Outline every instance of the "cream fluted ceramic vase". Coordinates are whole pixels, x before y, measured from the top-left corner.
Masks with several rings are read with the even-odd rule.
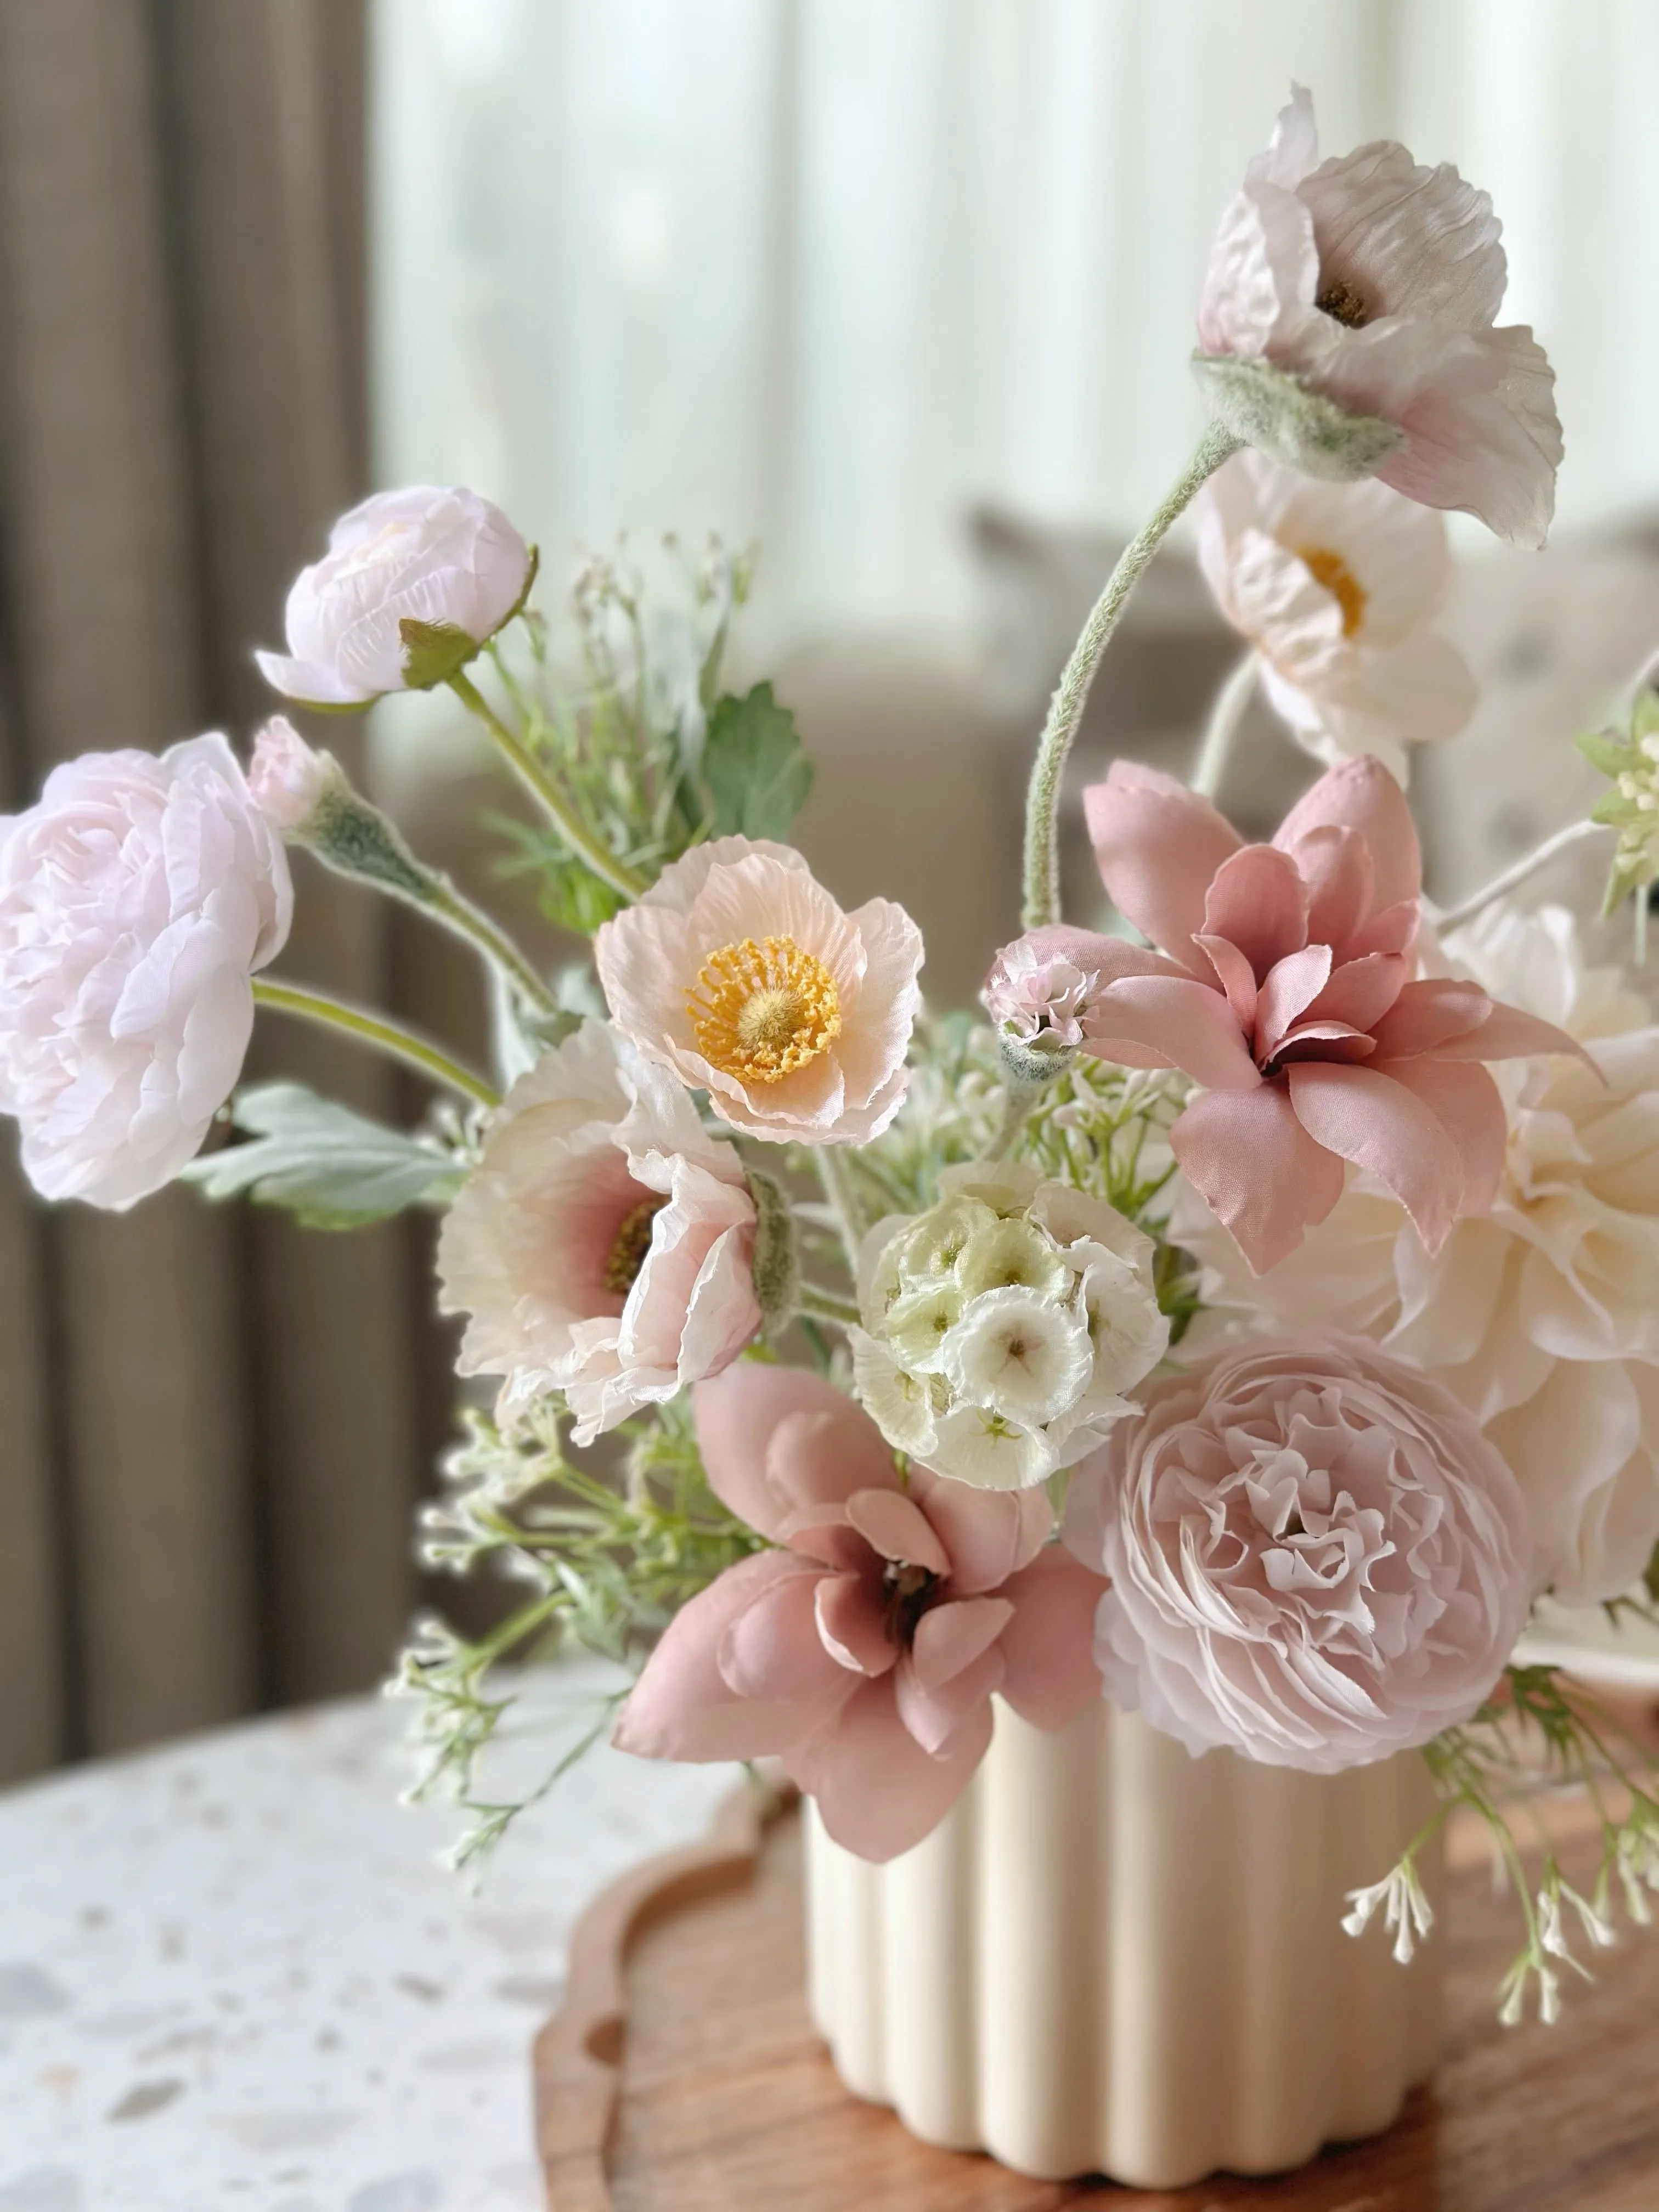
[[[895,2108],[912,2133],[942,2148],[986,2150],[1013,2170],[1050,2179],[1097,2172],[1138,2187],[1180,2187],[1218,2169],[1262,2174],[1299,2166],[1328,2143],[1380,2133],[1438,2058],[1441,1945],[1431,1941],[1402,1969],[1377,1923],[1358,1941],[1340,1929],[1346,1892],[1381,1879],[1434,1808],[1425,1767],[1415,1753],[1328,1778],[1255,1765],[1222,1750],[1194,1760],[1177,1742],[1103,1703],[1053,1736],[1030,1728],[999,1703],[993,1747],[963,1800],[926,1842],[885,1866],[868,1865],[835,1844],[805,1808],[810,2009],[849,2090]]]

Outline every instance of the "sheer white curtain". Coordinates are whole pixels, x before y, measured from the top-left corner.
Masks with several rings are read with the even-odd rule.
[[[1569,525],[1659,498],[1659,8],[1642,0],[378,0],[374,86],[380,474],[467,481],[501,500],[550,554],[665,526],[761,538],[773,636],[852,624],[949,630],[969,605],[963,514],[981,499],[1051,514],[1128,521],[1162,490],[1198,426],[1186,367],[1197,279],[1215,219],[1296,76],[1314,87],[1328,145],[1398,134],[1427,160],[1449,159],[1492,191],[1509,229],[1512,317],[1534,323],[1558,364],[1569,446],[1560,512]]]

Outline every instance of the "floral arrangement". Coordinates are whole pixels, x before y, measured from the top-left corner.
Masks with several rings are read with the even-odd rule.
[[[416,1206],[441,1210],[441,1304],[465,1321],[465,1432],[421,1537],[429,1565],[502,1567],[526,1594],[483,1638],[422,1621],[398,1680],[420,1703],[424,1788],[451,1790],[475,1816],[462,1858],[495,1841],[519,1808],[482,1796],[477,1764],[512,1698],[495,1669],[570,1638],[624,1663],[630,1680],[594,1730],[647,1757],[779,1761],[845,1845],[878,1859],[915,1845],[957,1801],[990,1741],[994,1699],[1054,1729],[1104,1693],[1188,1745],[1323,1772],[1418,1750],[1452,1806],[1474,1807],[1514,1879],[1525,1938],[1500,2003],[1555,2016],[1570,1916],[1600,1945],[1659,1887],[1659,1788],[1644,1755],[1582,1689],[1523,1657],[1535,1601],[1650,1607],[1659,1534],[1659,1029],[1632,977],[1589,961],[1571,915],[1510,896],[1571,840],[1614,836],[1608,908],[1632,902],[1640,969],[1649,887],[1659,875],[1659,704],[1644,680],[1589,753],[1611,778],[1607,804],[1453,914],[1427,905],[1406,783],[1413,745],[1452,736],[1474,706],[1470,673],[1434,625],[1449,574],[1442,508],[1468,509],[1510,541],[1543,542],[1562,448],[1547,358],[1527,329],[1498,325],[1505,262],[1486,195],[1385,143],[1322,161],[1300,88],[1222,221],[1201,291],[1196,369],[1211,420],[1193,460],[1110,578],[1061,678],[1037,747],[1024,828],[1024,915],[986,980],[983,1020],[924,1011],[917,927],[884,898],[846,912],[786,841],[811,775],[792,719],[765,684],[727,690],[721,671],[748,565],[711,547],[664,615],[620,562],[591,564],[557,623],[532,608],[537,557],[499,511],[465,490],[382,493],[345,515],[289,597],[287,651],[259,664],[289,700],[333,712],[446,684],[499,749],[535,811],[507,856],[592,958],[550,979],[280,715],[258,733],[246,775],[223,735],[70,763],[0,833],[0,1097],[40,1194],[121,1209],[178,1177],[339,1228]],[[1121,759],[1082,798],[1109,911],[1097,929],[1061,919],[1056,832],[1064,772],[1091,678],[1138,575],[1190,504],[1205,575],[1247,649],[1197,749],[1192,786]],[[417,909],[477,949],[492,994],[498,1066],[488,1075],[392,1021],[273,977],[293,907],[285,843]],[[386,1127],[289,1083],[236,1087],[256,1009],[329,1024],[429,1078],[440,1102],[418,1131]],[[1246,843],[1212,803],[1247,699],[1257,685],[1322,770],[1267,843]],[[1596,1792],[1604,1850],[1592,1894],[1525,1867],[1508,1812],[1537,1769]],[[1416,1864],[1428,1832],[1351,1905],[1353,1933],[1381,1911],[1404,1959],[1431,1918]]]

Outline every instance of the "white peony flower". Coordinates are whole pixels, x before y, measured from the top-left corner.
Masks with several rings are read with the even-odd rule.
[[[772,842],[731,836],[694,848],[665,869],[645,896],[602,926],[594,940],[595,962],[614,1022],[642,1051],[708,1094],[714,1112],[750,1135],[772,1142],[865,1143],[888,1127],[905,1096],[908,1042],[919,1007],[922,940],[913,921],[896,903],[877,898],[847,915],[816,881],[799,852]]]
[[[660,1402],[728,1364],[758,1331],[762,1317],[751,1277],[757,1208],[732,1147],[708,1137],[685,1091],[604,1024],[589,1020],[518,1080],[491,1121],[480,1161],[448,1212],[439,1242],[441,1310],[470,1315],[459,1371],[504,1376],[498,1409],[506,1420],[550,1390],[563,1390],[576,1418],[575,1439],[584,1444],[647,1402]]]
[[[254,1019],[250,976],[279,952],[290,928],[293,890],[283,845],[255,804],[225,738],[216,732],[176,745],[159,757],[139,750],[86,755],[52,771],[35,806],[0,822],[0,1108],[21,1123],[23,1169],[40,1194],[122,1210],[166,1184],[192,1157],[239,1077]]]
[[[501,627],[517,609],[531,580],[532,556],[501,511],[468,489],[415,486],[373,495],[334,523],[325,557],[302,570],[289,592],[286,609],[287,656],[260,650],[254,658],[275,690],[301,702],[332,707],[360,707],[388,692],[423,687],[434,678],[410,666],[411,641],[404,623],[458,634],[457,667]]]
[[[1247,449],[1208,481],[1195,502],[1200,564],[1227,621],[1256,647],[1263,690],[1304,749],[1329,765],[1363,753],[1380,758],[1401,784],[1407,780],[1407,745],[1452,735],[1468,722],[1476,702],[1476,685],[1460,653],[1431,627],[1444,603],[1451,574],[1443,520],[1380,483],[1321,483]]]
[[[1168,1346],[1169,1322],[1158,1310],[1152,1279],[1152,1242],[1104,1203],[1016,1164],[979,1164],[945,1170],[939,1202],[921,1217],[891,1217],[872,1231],[861,1255],[860,1296],[865,1328],[852,1333],[856,1391],[890,1442],[939,1472],[983,1488],[1027,1488],[1089,1451],[1131,1406],[1122,1394],[1154,1366]]]
[[[1557,908],[1527,915],[1500,905],[1445,941],[1445,955],[1487,989],[1563,1027],[1585,1044],[1600,1073],[1563,1057],[1494,1069],[1510,1123],[1504,1179],[1490,1215],[1458,1222],[1436,1257],[1425,1255],[1396,1200],[1367,1177],[1352,1174],[1337,1208],[1290,1257],[1261,1278],[1246,1278],[1234,1247],[1196,1199],[1182,1193],[1172,1232],[1206,1263],[1206,1297],[1249,1308],[1284,1326],[1334,1326],[1364,1334],[1432,1373],[1468,1407],[1514,1469],[1529,1510],[1537,1583],[1567,1603],[1591,1603],[1621,1595],[1642,1572],[1659,1540],[1659,1031],[1646,1005],[1613,970],[1585,968],[1571,915]]]

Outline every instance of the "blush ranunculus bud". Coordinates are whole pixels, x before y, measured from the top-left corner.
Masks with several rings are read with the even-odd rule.
[[[0,1109],[20,1121],[23,1170],[41,1195],[122,1210],[166,1184],[191,1158],[239,1077],[254,1018],[250,976],[279,952],[290,927],[293,893],[283,844],[255,803],[225,737],[215,732],[176,745],[159,757],[139,750],[86,755],[52,771],[35,806],[0,823]]]
[[[285,835],[301,831],[313,818],[323,800],[343,781],[343,772],[331,754],[310,747],[284,715],[273,716],[257,733],[247,775],[248,787],[256,805],[273,827]]]
[[[1202,1366],[1150,1386],[1143,1414],[1119,1425],[1098,1454],[1074,1473],[1067,1501],[1066,1540],[1084,1563],[1111,1581],[1097,1613],[1096,1653],[1109,1697],[1182,1741],[1194,1755],[1224,1745],[1260,1762],[1330,1773],[1419,1746],[1475,1711],[1498,1680],[1528,1614],[1532,1589],[1527,1512],[1513,1473],[1466,1409],[1439,1384],[1360,1338],[1312,1334],[1224,1344]]]
[[[286,607],[287,656],[260,650],[254,658],[275,690],[301,702],[336,708],[365,706],[387,692],[428,687],[458,670],[509,619],[522,601],[533,574],[533,555],[501,511],[468,489],[416,486],[373,495],[334,523],[324,559],[303,569],[290,590]]]

